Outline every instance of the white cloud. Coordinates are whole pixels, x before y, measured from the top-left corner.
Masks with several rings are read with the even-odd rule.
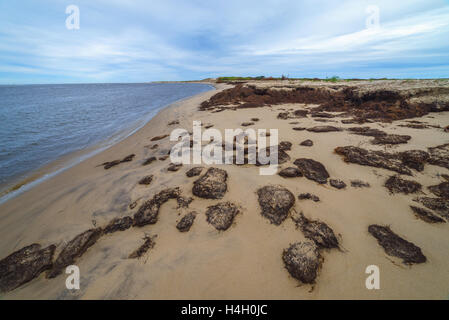
[[[42,0],[38,9],[27,11],[9,4],[0,14],[2,29],[0,33],[0,71],[7,73],[0,82],[14,78],[14,72],[23,79],[26,74],[40,75],[66,81],[137,81],[193,79],[226,74],[277,75],[288,72],[292,76],[324,76],[324,71],[342,75],[350,71],[361,74],[370,69],[389,70],[392,76],[402,68],[401,64],[421,65],[423,71],[430,68],[429,64],[438,61],[443,71],[449,63],[449,7],[441,0],[394,2],[385,0],[339,1],[315,0],[311,1],[263,0],[214,2],[208,1],[147,1],[103,0],[95,1],[79,0],[81,19],[81,29],[77,31],[66,31],[64,21],[64,7],[57,0]],[[380,29],[365,29],[366,7],[369,3],[380,6]]]
[[[318,37],[301,38],[282,43],[277,43],[271,44],[269,48],[247,48],[247,54],[264,55],[309,53],[346,52],[353,50],[360,49],[368,50],[372,47],[378,50],[386,47],[378,44],[387,43],[394,40],[409,39],[400,47],[389,48],[395,50],[403,50],[409,48],[415,48],[417,44],[408,38],[415,36],[420,36],[427,33],[447,33],[449,24],[449,9],[442,11],[424,13],[419,16],[398,21],[382,24],[377,28],[365,29],[346,34],[335,36],[318,38]]]

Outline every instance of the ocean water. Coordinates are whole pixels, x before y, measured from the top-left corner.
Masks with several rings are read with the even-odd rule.
[[[146,123],[162,108],[178,100],[213,89],[211,85],[182,83],[166,84],[142,83],[138,84],[75,84],[53,85],[0,85],[0,186],[5,186],[9,182],[24,178],[31,172],[67,154],[106,142],[115,142],[125,137]]]

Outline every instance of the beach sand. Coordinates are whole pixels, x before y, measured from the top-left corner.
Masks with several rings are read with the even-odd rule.
[[[394,152],[416,149],[422,150],[449,142],[449,134],[442,129],[449,124],[449,112],[431,113],[418,118],[361,124],[390,133],[412,136],[408,143],[393,146],[371,145],[372,137],[351,134],[347,131],[316,133],[291,129],[299,126],[307,128],[320,125],[333,125],[343,128],[360,126],[356,124],[341,124],[341,117],[330,118],[326,124],[312,117],[284,120],[276,116],[281,112],[317,106],[291,103],[235,110],[227,109],[221,112],[197,111],[201,103],[218,92],[209,91],[177,103],[159,112],[148,124],[128,138],[16,197],[0,205],[0,259],[34,242],[45,246],[56,244],[56,258],[64,244],[75,236],[93,227],[104,227],[115,217],[133,216],[144,202],[165,188],[180,187],[183,196],[195,198],[188,208],[179,208],[174,198],[161,206],[157,223],[104,235],[73,264],[80,267],[80,290],[68,290],[65,285],[67,274],[63,274],[48,280],[44,273],[10,292],[0,294],[1,299],[397,299],[449,299],[449,223],[427,223],[414,216],[409,205],[419,205],[411,200],[418,194],[390,194],[384,183],[394,172],[385,169],[344,162],[334,149],[340,146],[357,146],[371,150]],[[227,171],[227,191],[221,200],[203,199],[192,194],[192,184],[198,177],[187,178],[185,172],[196,165],[184,165],[176,172],[166,171],[171,159],[157,160],[143,167],[142,162],[152,156],[160,157],[172,145],[167,138],[151,142],[152,137],[168,134],[176,127],[192,131],[192,120],[199,120],[224,132],[224,128],[237,128],[252,118],[260,119],[249,128],[279,129],[279,141],[291,141],[290,160],[280,168],[292,167],[296,158],[310,158],[323,163],[331,178],[342,179],[348,186],[341,190],[302,177],[284,178],[278,175],[266,176],[259,175],[259,167],[252,165],[212,165]],[[332,228],[340,244],[340,249],[321,250],[323,261],[314,285],[303,284],[287,272],[281,254],[291,244],[306,239],[290,217],[278,226],[262,217],[256,190],[267,185],[281,185],[292,192],[296,199],[290,214],[301,211],[309,219],[322,221]],[[388,255],[368,231],[370,224],[387,225],[397,234],[420,248],[428,260],[424,263],[405,265],[400,259]],[[208,207],[229,200],[240,208],[229,230],[219,231],[207,222],[205,212]],[[449,174],[449,169],[427,164],[422,172],[413,171],[413,176],[402,177],[423,184],[421,195],[433,196],[426,187],[442,183],[441,174]],[[370,265],[377,265],[380,271],[380,290],[367,290],[365,269]],[[139,259],[128,259],[129,255],[144,242],[144,236],[155,236],[155,246]],[[184,214],[192,211],[198,214],[189,232],[179,232],[175,225]],[[400,126],[408,120],[419,120],[435,126],[423,130]],[[105,170],[100,164],[125,157],[135,153],[134,159]],[[320,198],[319,202],[297,199],[300,193],[312,193]],[[356,179],[370,183],[370,188],[351,188],[350,181]],[[139,179],[152,174],[154,179],[148,186],[138,184]],[[233,87],[229,84],[215,84],[218,91]],[[313,141],[312,147],[298,145],[307,138]],[[174,120],[180,120],[178,125],[167,125]],[[130,204],[135,202],[136,206],[130,210]],[[268,83],[272,87],[280,83]]]

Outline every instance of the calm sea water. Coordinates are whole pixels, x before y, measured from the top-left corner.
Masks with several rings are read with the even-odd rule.
[[[199,84],[181,84],[88,84],[0,86],[0,186],[24,176],[28,173],[64,155],[113,139],[119,140],[147,122],[163,107],[176,101],[212,89],[211,85]]]

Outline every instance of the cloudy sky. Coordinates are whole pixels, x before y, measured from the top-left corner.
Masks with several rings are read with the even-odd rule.
[[[330,77],[334,76],[368,78],[375,77],[422,78],[449,77],[449,0],[389,0],[383,1],[301,0],[160,0],[38,0],[2,1],[0,3],[0,84],[19,83],[140,82],[158,80],[183,80],[232,75],[310,77]],[[75,4],[80,10],[80,29],[66,29],[66,8]],[[379,13],[379,25],[375,23],[376,7]]]

